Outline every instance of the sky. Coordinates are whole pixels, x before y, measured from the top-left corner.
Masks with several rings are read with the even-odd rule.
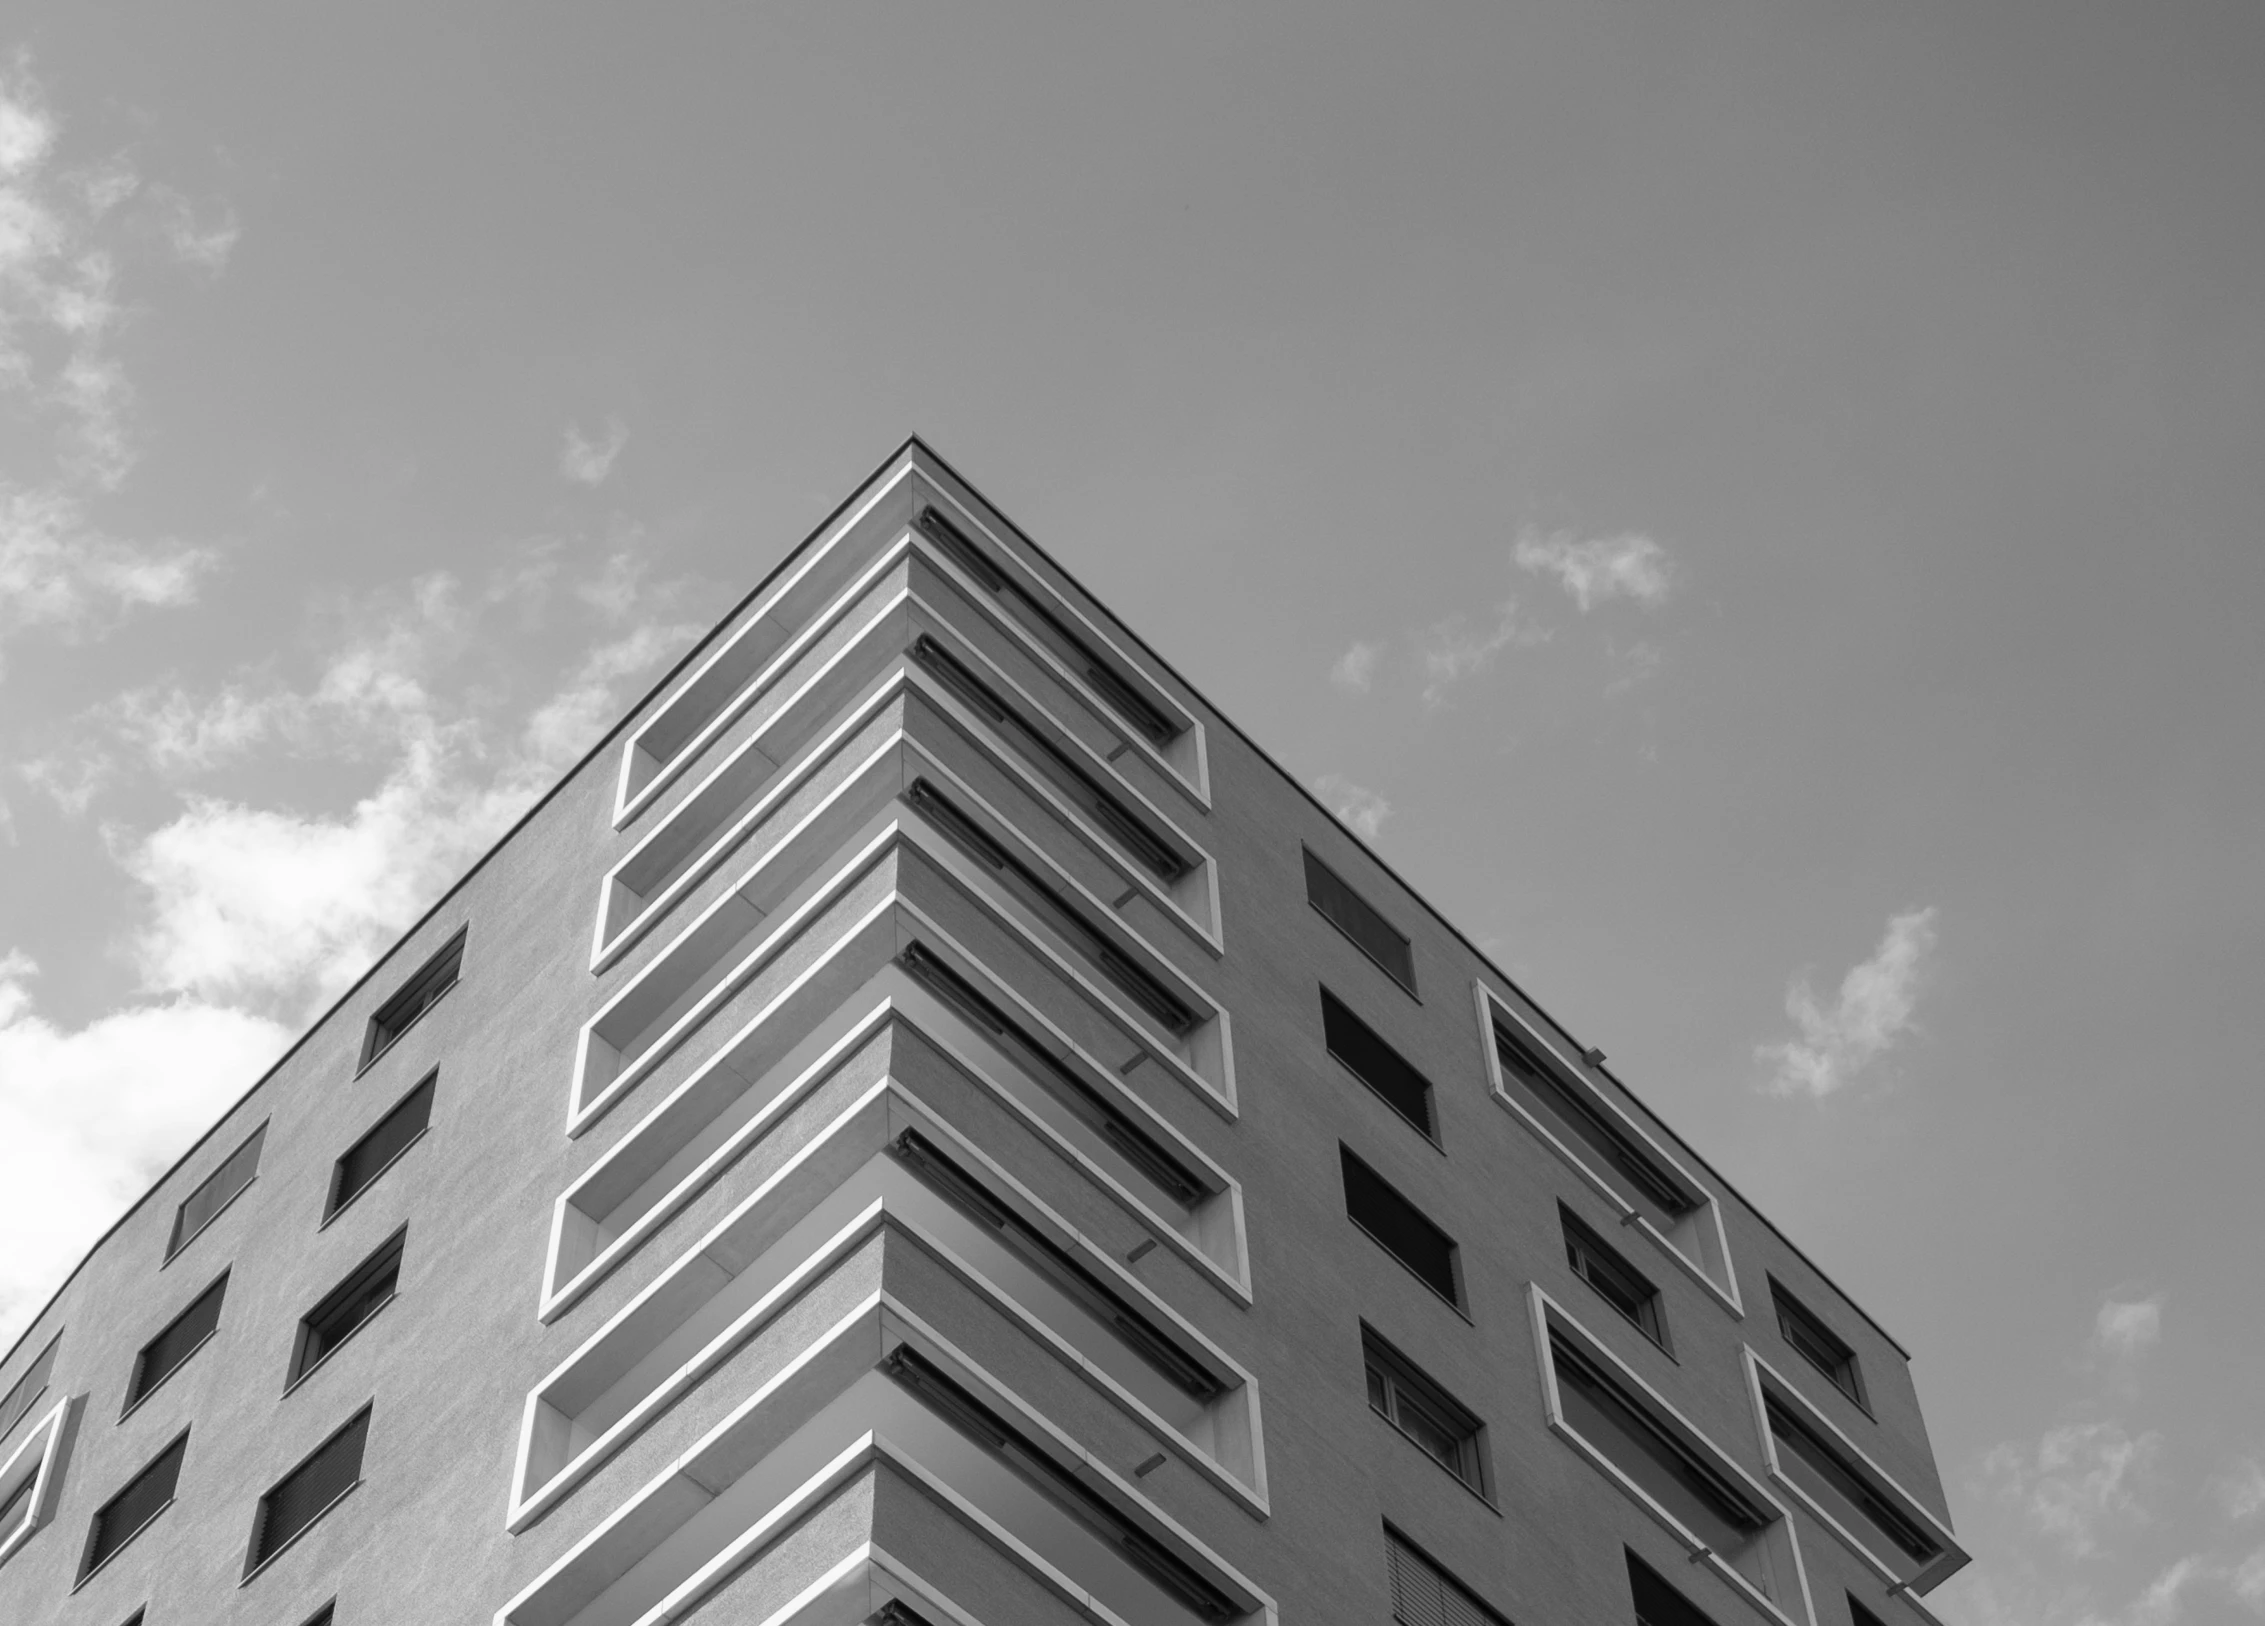
[[[2161,1626],[2265,1620],[2265,1310],[2253,1198],[2265,1100],[2265,410],[2265,13],[2238,3],[1283,5],[1068,7],[24,4],[0,28],[0,1341],[11,1338],[110,1220],[703,629],[908,433],[924,435],[1478,941],[1908,1346],[1970,1569],[1929,1600],[1955,1626]]]

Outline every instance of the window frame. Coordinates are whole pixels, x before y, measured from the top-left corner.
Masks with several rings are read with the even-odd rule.
[[[46,1391],[52,1376],[54,1357],[65,1329],[59,1328],[20,1371],[16,1380],[0,1398],[0,1440],[4,1440],[24,1418],[31,1414]]]
[[[178,1500],[180,1474],[185,1469],[186,1448],[192,1428],[186,1424],[90,1514],[89,1527],[73,1592],[84,1586],[124,1552]],[[164,1500],[120,1539],[98,1560],[93,1557],[104,1517],[127,1493],[146,1478],[165,1458],[176,1453],[180,1456],[173,1469],[173,1484]]]
[[[1301,875],[1309,908],[1323,919],[1413,1000],[1422,1004],[1412,936],[1399,928],[1335,867],[1316,853],[1311,844],[1301,842],[1302,863]],[[1400,940],[1407,953],[1408,969],[1405,979],[1357,938],[1351,930],[1329,913],[1314,896],[1313,875],[1319,869],[1378,920],[1380,925]]]
[[[1411,1443],[1426,1457],[1491,1507],[1495,1507],[1485,1422],[1379,1333],[1364,1319],[1359,1323],[1364,1367],[1364,1390],[1370,1410]],[[1442,1460],[1399,1415],[1404,1403],[1428,1414],[1436,1431],[1454,1438],[1458,1462]],[[1386,1391],[1387,1405],[1379,1406],[1373,1392],[1379,1385]]]
[[[365,1470],[371,1421],[375,1418],[373,1396],[274,1480],[255,1502],[253,1525],[247,1542],[245,1566],[238,1586],[246,1586],[285,1555],[367,1481]],[[357,1454],[352,1480],[311,1513],[304,1521],[263,1556],[258,1555],[274,1496],[358,1425],[362,1430],[361,1450]]]
[[[273,1121],[265,1118],[213,1166],[206,1176],[179,1201],[163,1262],[167,1266],[219,1220],[257,1181],[264,1150],[264,1138]],[[225,1172],[232,1163],[256,1143],[258,1148],[252,1153],[252,1172],[192,1230],[183,1235],[181,1224],[188,1205]]]
[[[1335,995],[1325,982],[1318,985],[1323,1016],[1322,1034],[1325,1051],[1339,1066],[1435,1148],[1443,1150],[1439,1124],[1437,1091],[1431,1080],[1343,999]],[[1425,1122],[1418,1122],[1331,1041],[1329,1032],[1332,1007],[1392,1059],[1422,1091]]]
[[[1801,1299],[1789,1291],[1773,1272],[1765,1277],[1770,1291],[1774,1318],[1780,1340],[1833,1385],[1834,1389],[1870,1418],[1875,1418],[1857,1351]],[[1839,1371],[1827,1366],[1788,1331],[1788,1320],[1802,1326],[1807,1335],[1840,1351]]]
[[[431,1114],[436,1100],[439,1069],[436,1065],[375,1120],[334,1160],[325,1200],[325,1210],[317,1230],[325,1228],[380,1182],[431,1130]],[[338,1195],[343,1179],[346,1160],[409,1104],[417,1095],[429,1091],[433,1099],[427,1101],[425,1123],[389,1156],[350,1194],[342,1198]]]
[[[460,926],[372,1012],[366,1023],[361,1057],[355,1076],[367,1072],[463,981],[469,922]],[[421,999],[418,1009],[398,1026],[387,1030],[388,1013],[414,999]],[[439,974],[446,963],[449,975],[446,984],[426,997],[427,987]]]
[[[291,1359],[283,1394],[290,1396],[402,1295],[400,1276],[404,1266],[407,1227],[405,1223],[394,1230],[318,1299],[296,1322]],[[310,1360],[305,1357],[314,1318],[336,1303],[352,1301],[353,1290],[378,1273],[389,1257],[395,1280],[388,1294]]]
[[[68,1396],[56,1403],[0,1463],[0,1485],[23,1473],[18,1486],[28,1487],[23,1514],[13,1530],[0,1527],[0,1565],[5,1565],[30,1539],[51,1522],[55,1513],[66,1427],[73,1401]]]
[[[1653,1345],[1672,1360],[1676,1359],[1666,1317],[1663,1291],[1594,1228],[1559,1201],[1560,1227],[1568,1255],[1568,1270],[1596,1296],[1648,1339]],[[1607,1274],[1621,1274],[1639,1283],[1646,1292],[1639,1302],[1640,1309],[1649,1309],[1650,1319],[1623,1309],[1582,1267],[1577,1256],[1582,1253],[1593,1255],[1601,1262]]]
[[[1467,1286],[1459,1242],[1361,1156],[1340,1141],[1340,1174],[1347,1220],[1389,1258],[1465,1321],[1474,1323],[1468,1304]],[[1446,1243],[1448,1272],[1453,1284],[1452,1296],[1442,1290],[1367,1223],[1354,1214],[1352,1187],[1347,1177],[1355,1166],[1421,1223]]]
[[[225,1305],[225,1290],[233,1269],[233,1261],[176,1311],[174,1315],[136,1351],[118,1421],[122,1422],[161,1389],[207,1345],[216,1337],[220,1329],[220,1315]],[[166,1371],[145,1387],[139,1386],[150,1348],[170,1332],[210,1295],[218,1291],[224,1302],[215,1308],[213,1325],[180,1355]]]

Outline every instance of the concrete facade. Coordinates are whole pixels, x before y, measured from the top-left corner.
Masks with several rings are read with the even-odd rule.
[[[1961,1564],[1903,1351],[1634,1097],[1181,679],[924,446],[911,442],[779,566],[115,1227],[0,1364],[21,1413],[0,1442],[0,1576],[0,1622],[175,1623],[489,1621],[505,1626],[866,1620],[891,1604],[937,1626],[1409,1621],[1632,1622],[1631,1553],[1717,1626],[1928,1621],[1918,1596]],[[271,1557],[253,1547],[261,1497],[366,1405],[368,1442],[352,1485]],[[1349,1214],[1348,1151],[1454,1242],[1454,1301]],[[294,1382],[301,1317],[399,1231],[399,1287]],[[1372,1404],[1363,1342],[1396,1350],[1404,1381],[1480,1429],[1453,1470]],[[1425,1135],[1324,1043],[1323,988],[1429,1082]],[[328,1218],[336,1160],[428,1075],[437,1077],[428,1129]],[[187,1430],[172,1498],[89,1574],[94,1514]],[[1309,900],[1308,851],[1407,940],[1412,991]],[[125,1404],[140,1349],[226,1271],[218,1329],[137,1404]],[[371,1060],[372,1018],[461,932],[458,980]],[[1571,1268],[1568,1213],[1655,1293],[1643,1322]],[[263,1124],[256,1177],[175,1249],[179,1207]],[[1464,1588],[1440,1615],[1395,1583],[1387,1525]],[[1793,1298],[1854,1358],[1840,1382],[1787,1339],[1775,1297]],[[1552,1075],[1540,1095],[1503,1061],[1501,1027]],[[1777,1415],[1839,1467],[1802,1466]],[[1605,1383],[1601,1411],[1568,1367]]]

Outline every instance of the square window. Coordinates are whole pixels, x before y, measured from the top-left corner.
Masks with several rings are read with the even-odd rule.
[[[1561,1204],[1560,1213],[1570,1270],[1664,1351],[1669,1349],[1660,1291],[1609,1243]]]
[[[1773,1277],[1769,1283],[1778,1326],[1784,1340],[1861,1409],[1869,1410],[1855,1351]]]
[[[1367,1398],[1371,1407],[1433,1459],[1482,1496],[1487,1495],[1481,1421],[1364,1324],[1362,1329]]]

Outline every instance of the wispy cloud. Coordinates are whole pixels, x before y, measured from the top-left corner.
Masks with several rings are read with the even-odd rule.
[[[1313,782],[1313,788],[1335,815],[1363,839],[1375,839],[1392,812],[1391,803],[1382,795],[1339,774],[1322,775]]]
[[[2213,1487],[2213,1494],[2228,1521],[2243,1522],[2265,1512],[2265,1466],[2253,1458],[2244,1458],[2220,1477]]]
[[[1331,668],[1330,681],[1339,687],[1354,692],[1367,692],[1371,688],[1386,645],[1381,641],[1356,640],[1339,658]]]
[[[2132,1434],[2119,1423],[2105,1420],[2065,1424],[2046,1431],[2032,1450],[2004,1443],[1984,1457],[1983,1470],[1999,1499],[2016,1507],[2030,1526],[2075,1559],[2097,1551],[2105,1527],[2118,1523],[2146,1521],[2149,1516],[2141,1495],[2162,1451],[2162,1437],[2153,1430]]]
[[[1422,696],[1426,708],[1442,705],[1451,689],[1484,671],[1504,650],[1514,646],[1527,647],[1546,642],[1552,634],[1546,629],[1526,622],[1515,599],[1507,599],[1497,607],[1492,628],[1474,627],[1460,612],[1434,624],[1425,634],[1419,656],[1425,681]]]
[[[212,551],[171,541],[131,542],[108,537],[90,516],[88,504],[119,486],[135,460],[128,424],[133,389],[110,347],[123,313],[118,287],[122,257],[134,239],[118,213],[140,188],[138,178],[120,158],[77,170],[57,167],[61,128],[21,55],[0,71],[0,394],[16,398],[19,419],[0,459],[0,643],[30,627],[82,634],[129,610],[186,603],[214,561]]]
[[[1584,614],[1597,604],[1622,596],[1651,609],[1665,603],[1672,591],[1675,575],[1667,550],[1650,537],[1633,532],[1584,539],[1570,529],[1545,533],[1531,527],[1522,529],[1513,545],[1512,558],[1520,569],[1555,578]]]
[[[1770,1070],[1764,1086],[1771,1094],[1824,1098],[1852,1084],[1913,1030],[1916,1002],[1936,944],[1936,908],[1926,907],[1893,915],[1873,956],[1848,971],[1831,1006],[1819,1000],[1805,973],[1790,982],[1784,1005],[1797,1030],[1796,1037],[1757,1046],[1757,1058]]]
[[[578,424],[570,424],[566,429],[558,461],[559,471],[564,478],[576,483],[595,487],[607,479],[628,438],[627,424],[617,415],[609,415],[598,437],[585,436]]]
[[[2151,1347],[2161,1337],[2161,1297],[2138,1300],[2122,1300],[2111,1297],[2103,1302],[2096,1316],[2094,1335],[2095,1348],[2101,1353],[2118,1358],[2128,1359]]]

